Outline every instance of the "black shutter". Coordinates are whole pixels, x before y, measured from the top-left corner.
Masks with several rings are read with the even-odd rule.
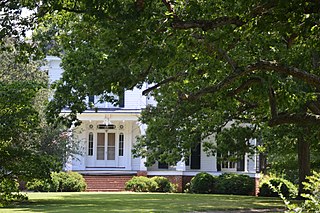
[[[221,162],[219,158],[220,156],[220,154],[216,153],[216,159],[217,167],[217,171],[221,171]],[[218,158],[218,156],[219,156],[219,157]]]
[[[201,143],[199,142],[196,147],[192,150],[191,155],[191,163],[190,168],[193,169],[200,169],[201,161]]]
[[[119,107],[124,107],[124,103],[125,103],[124,99],[125,97],[125,93],[123,89],[123,92],[119,94]]]
[[[237,171],[244,171],[245,161],[245,157],[243,156],[245,155],[241,156],[241,158],[237,163]]]
[[[91,95],[89,97],[89,103],[94,103],[94,97],[95,96]]]

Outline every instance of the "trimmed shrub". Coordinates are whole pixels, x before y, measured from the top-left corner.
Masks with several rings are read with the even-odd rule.
[[[76,192],[85,191],[86,187],[86,184],[84,179],[81,174],[80,174],[76,172],[63,172],[57,173],[53,172],[51,176],[52,180],[54,186],[58,183],[57,191],[66,192]]]
[[[135,176],[125,184],[125,189],[129,191],[140,192],[147,192],[156,191],[157,185],[157,183],[153,180],[144,176]]]
[[[58,191],[65,192],[78,192],[85,191],[86,189],[86,183],[82,175],[76,172],[54,172],[52,173],[51,174],[51,179],[47,179],[43,180],[39,179],[35,179],[32,181],[28,182],[26,186],[27,186],[28,190],[38,191],[45,192],[54,192]]]
[[[240,174],[228,173],[226,173],[221,175],[217,178],[215,190],[214,189],[213,193],[224,194],[246,195],[247,195],[251,194],[254,190],[255,184],[254,179],[246,175]]]
[[[156,176],[154,177],[152,177],[151,180],[156,182],[157,186],[155,192],[172,192],[176,191],[176,189],[175,185],[170,182],[166,177]]]
[[[279,196],[278,192],[275,192],[272,188],[271,190],[270,185],[278,189],[280,186],[280,191],[283,196],[288,197],[295,197],[297,194],[297,188],[289,181],[285,179],[276,177],[271,177],[261,181],[259,191],[259,196],[272,197],[277,197]]]
[[[190,192],[193,193],[202,193],[206,194],[211,193],[213,192],[215,187],[216,181],[217,178],[208,173],[204,172],[200,172],[202,173],[199,173],[194,177],[191,179],[190,186]]]

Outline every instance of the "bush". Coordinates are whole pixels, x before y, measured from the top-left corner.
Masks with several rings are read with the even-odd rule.
[[[156,177],[152,177],[151,180],[156,182],[157,186],[155,191],[158,192],[172,192],[176,191],[176,189],[175,185],[170,182],[167,178],[159,176],[154,176]]]
[[[125,189],[130,191],[141,192],[147,192],[156,191],[157,185],[157,183],[153,180],[144,176],[135,176],[125,184]]]
[[[261,181],[259,189],[259,196],[272,197],[277,197],[280,195],[271,187],[279,188],[279,190],[278,190],[283,196],[288,197],[295,197],[297,194],[297,188],[289,181],[285,179],[277,177],[271,177]]]
[[[85,191],[86,189],[86,184],[84,179],[81,174],[74,172],[54,172],[52,173],[51,174],[51,179],[39,180],[41,179],[34,179],[34,180],[27,183],[27,188],[30,190],[45,192],[54,192],[58,191],[65,192],[76,192]]]
[[[13,179],[6,178],[2,178],[4,179],[0,180],[0,207],[9,205],[11,202],[16,201],[20,201],[27,200],[27,197],[24,195],[19,193],[19,188],[18,190],[19,185],[17,181]]]
[[[26,187],[28,190],[40,192],[46,192],[55,191],[50,188],[52,188],[52,184],[50,183],[50,179],[34,179],[31,181],[27,182]]]
[[[251,194],[254,190],[255,184],[254,179],[246,175],[240,174],[228,173],[227,173],[220,175],[217,179],[216,183],[216,187],[214,191],[213,190],[214,193],[225,194],[246,195],[247,195]]]
[[[190,192],[193,193],[212,193],[214,190],[215,185],[216,181],[216,177],[212,176],[212,175],[205,172],[200,172],[202,173],[199,173],[194,177],[191,179],[190,186]]]
[[[61,172],[59,173],[52,173],[51,178],[52,176],[52,181],[54,186],[59,185],[56,187],[56,191],[67,192],[78,192],[85,191],[86,187],[86,184],[84,179],[81,174],[74,172]]]

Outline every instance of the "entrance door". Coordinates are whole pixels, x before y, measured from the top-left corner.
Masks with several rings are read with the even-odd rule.
[[[97,133],[97,143],[96,150],[97,148],[96,162],[96,166],[99,167],[112,167],[116,166],[116,156],[115,149],[116,151],[115,142],[115,133]]]
[[[116,166],[116,154],[115,149],[116,151],[115,133],[109,133],[107,134],[108,136],[107,145],[106,149],[107,147],[107,157],[106,166],[108,166],[112,167]]]

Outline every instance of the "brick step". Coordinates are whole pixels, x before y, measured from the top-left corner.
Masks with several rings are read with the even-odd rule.
[[[125,183],[130,180],[133,176],[109,176],[103,175],[99,176],[99,175],[92,176],[88,175],[84,175],[84,178],[87,184],[87,191],[91,192],[96,191],[110,192],[123,191],[125,190]]]

